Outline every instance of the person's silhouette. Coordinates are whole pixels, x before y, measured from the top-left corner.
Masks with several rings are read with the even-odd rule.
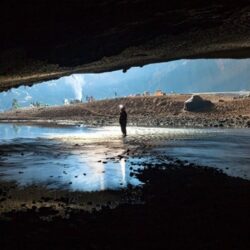
[[[124,137],[127,136],[126,126],[127,124],[127,114],[124,106],[122,105],[118,106],[120,107],[120,114],[119,121],[121,128],[122,133]]]

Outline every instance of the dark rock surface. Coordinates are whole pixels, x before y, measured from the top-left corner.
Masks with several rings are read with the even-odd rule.
[[[250,57],[250,39],[249,16],[250,5],[248,0],[214,0],[210,1],[196,0],[155,1],[141,0],[130,1],[119,0],[115,1],[107,0],[80,1],[76,0],[70,1],[62,0],[58,1],[39,0],[35,3],[30,0],[16,1],[11,0],[0,3],[1,14],[0,19],[1,36],[0,49],[0,92],[15,86],[30,85],[36,82],[52,79],[78,72],[101,72],[122,69],[126,72],[131,66],[142,66],[149,63],[185,58],[245,58]]]
[[[185,100],[184,106],[184,110],[194,112],[199,111],[203,111],[211,109],[213,107],[213,103],[209,100],[204,100],[201,96],[197,95],[193,95],[193,96],[186,101]]]

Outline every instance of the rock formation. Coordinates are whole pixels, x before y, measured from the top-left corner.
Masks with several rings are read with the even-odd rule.
[[[30,85],[34,83],[52,79],[78,72],[101,72],[122,69],[125,73],[131,66],[142,66],[146,64],[185,58],[250,58],[250,28],[249,17],[250,7],[249,0],[213,0],[209,1],[197,0],[154,1],[150,0],[118,0],[114,1],[108,0],[74,0],[70,1],[62,0],[49,1],[45,0],[38,0],[34,2],[30,0],[24,0],[18,1],[11,0],[0,3],[1,14],[0,19],[1,36],[0,47],[0,91],[23,85]]]
[[[213,103],[212,102],[208,100],[204,100],[203,98],[198,95],[193,95],[193,96],[186,101],[185,100],[184,106],[184,110],[193,112],[200,111],[206,111],[212,108],[213,107]]]

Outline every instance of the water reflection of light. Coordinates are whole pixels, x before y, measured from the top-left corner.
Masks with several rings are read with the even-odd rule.
[[[100,186],[100,190],[105,190],[104,176],[103,171],[104,173],[104,165],[105,164],[101,163],[99,168],[100,168],[101,173],[99,173],[99,178]]]
[[[154,128],[132,127],[128,127],[129,140],[134,139],[149,139],[157,137],[167,139],[175,139],[192,138],[196,136],[200,136],[202,135],[207,136],[208,134],[215,133],[219,132],[219,130],[213,129],[205,130],[207,129],[175,128]],[[96,141],[100,142],[101,141],[111,141],[116,140],[121,138],[121,133],[119,127],[104,127],[98,128],[93,129],[89,128],[85,128],[82,131],[76,130],[71,133],[44,133],[44,136],[48,138],[53,139],[70,142],[77,141],[81,140],[87,143],[91,143]]]
[[[71,188],[75,190],[86,190],[88,191],[105,190],[106,186],[105,184],[104,173],[105,168],[103,163],[101,162],[97,162],[96,159],[93,159],[91,154],[88,155],[83,158],[81,160],[81,155],[77,156],[75,154],[74,161],[75,168],[70,167],[68,170],[68,174],[72,183]],[[86,158],[84,158],[87,157],[88,160],[86,160]]]
[[[123,157],[120,161],[121,170],[122,180],[123,185],[126,185],[126,162],[124,158]]]
[[[0,133],[1,137],[7,139],[21,137],[20,141],[11,144],[7,147],[0,142],[0,151],[6,150],[13,153],[8,153],[7,157],[0,159],[0,164],[8,167],[0,166],[1,173],[5,173],[2,178],[10,180],[15,180],[22,184],[43,183],[47,184],[51,188],[61,187],[73,190],[94,191],[110,189],[124,188],[128,183],[134,185],[141,185],[140,181],[134,177],[130,177],[128,168],[130,160],[111,161],[106,158],[118,159],[115,156],[123,154],[128,147],[135,147],[139,144],[151,145],[156,142],[155,149],[162,138],[164,144],[159,144],[163,151],[163,154],[168,153],[178,157],[188,155],[195,156],[200,161],[208,158],[210,162],[205,162],[206,166],[210,164],[213,155],[219,161],[224,152],[232,152],[231,148],[226,149],[231,145],[223,134],[228,135],[233,138],[240,132],[240,136],[244,132],[241,130],[232,136],[232,130],[220,130],[218,141],[212,139],[217,137],[210,137],[213,143],[220,145],[214,149],[218,153],[218,157],[213,151],[210,155],[207,148],[208,141],[208,137],[215,133],[218,133],[219,130],[193,129],[144,128],[136,127],[129,127],[127,138],[122,141],[120,127],[86,128],[44,128],[28,126],[20,126],[20,131],[15,135],[16,128],[9,125],[0,125]],[[26,145],[23,138],[36,138]],[[227,147],[219,141],[226,139],[227,143]],[[247,159],[248,148],[246,148],[246,152],[243,158]],[[205,136],[206,141],[197,140]],[[247,142],[248,130],[244,136]],[[176,139],[176,141],[172,141],[168,139]],[[180,139],[192,139],[182,141]],[[20,153],[25,151],[24,156]],[[224,159],[222,165],[225,166]],[[19,175],[19,171],[24,172]],[[37,139],[38,136],[43,139]]]

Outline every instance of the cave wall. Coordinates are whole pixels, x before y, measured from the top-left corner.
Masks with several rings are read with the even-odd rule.
[[[73,0],[49,1],[45,0],[29,1],[17,1],[10,0],[6,3],[0,2],[0,25],[1,29],[0,50],[0,92],[22,85],[30,85],[34,83],[57,78],[74,73],[94,73],[121,69],[125,71],[133,66],[142,66],[149,63],[159,62],[185,58],[250,58],[250,4],[248,0],[213,0],[209,1],[199,0],[177,0],[173,1],[141,0],[130,1],[126,0]]]

